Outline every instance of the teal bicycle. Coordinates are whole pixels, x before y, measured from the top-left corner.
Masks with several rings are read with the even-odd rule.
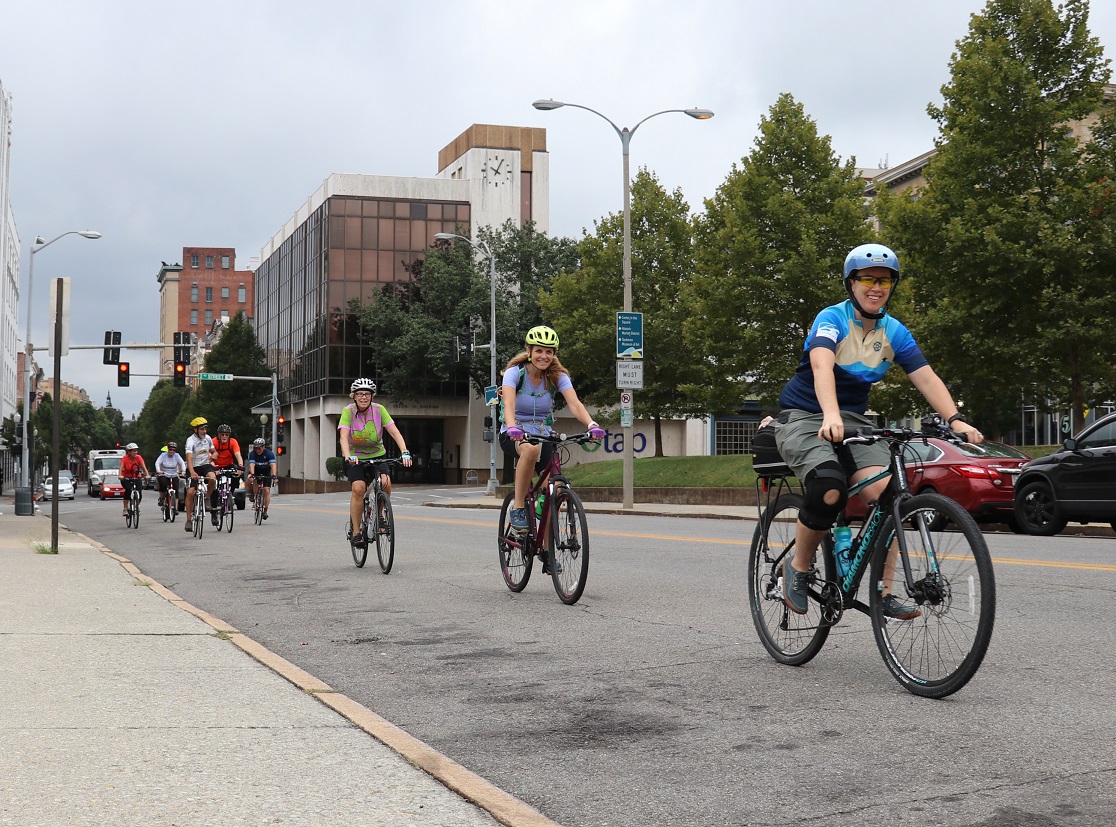
[[[994,623],[996,594],[991,558],[982,534],[972,517],[957,502],[936,493],[912,494],[908,485],[903,447],[931,435],[960,442],[962,438],[937,423],[926,425],[931,434],[907,429],[864,429],[845,440],[844,444],[887,442],[890,452],[890,467],[850,488],[850,497],[875,481],[890,477],[886,492],[871,506],[848,551],[837,555],[831,528],[816,552],[808,577],[809,608],[804,616],[791,612],[784,603],[782,575],[785,556],[794,553],[796,523],[804,499],[791,482],[790,467],[773,465],[761,471],[757,483],[758,523],[751,545],[748,568],[749,603],[755,627],[765,648],[780,664],[803,665],[815,657],[847,608],[869,615],[877,646],[890,672],[906,690],[923,697],[942,698],[960,690],[976,673],[989,646]],[[890,594],[904,595],[919,607],[917,618],[901,620],[884,615],[884,599]],[[857,597],[864,574],[869,574],[868,604]],[[843,515],[836,525],[848,525]]]

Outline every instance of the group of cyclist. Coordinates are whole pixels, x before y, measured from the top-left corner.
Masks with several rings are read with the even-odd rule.
[[[186,440],[184,454],[179,452],[179,445],[173,441],[167,442],[154,464],[159,496],[158,506],[163,509],[170,486],[181,477],[190,481],[186,493],[186,531],[193,531],[191,516],[197,489],[203,477],[211,494],[208,506],[213,524],[217,524],[218,495],[215,477],[220,473],[238,475],[246,469],[238,441],[231,436],[231,427],[225,423],[218,427],[216,440],[207,435],[208,421],[200,416],[191,421],[192,435]],[[254,498],[258,486],[263,490],[263,520],[268,519],[271,483],[277,474],[276,458],[264,439],[258,438],[253,443],[247,462],[249,496]],[[126,445],[120,468],[120,477],[124,493],[124,516],[128,515],[128,503],[132,490],[138,490],[142,499],[143,480],[150,476],[146,463],[139,453],[139,446],[134,442]]]

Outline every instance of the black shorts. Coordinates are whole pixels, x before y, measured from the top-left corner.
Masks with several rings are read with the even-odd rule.
[[[270,487],[272,479],[272,475],[270,473],[263,473],[255,472],[254,477],[257,483],[265,487]]]
[[[161,494],[165,493],[169,490],[171,479],[177,481],[180,477],[169,477],[161,475],[157,477],[158,490]]]
[[[548,465],[555,448],[554,444],[547,442],[542,442],[540,456],[535,468],[535,476],[539,475]],[[506,432],[500,434],[500,445],[504,454],[510,457],[517,462],[519,457],[518,450],[518,444],[513,440],[508,437]]]
[[[193,469],[199,478],[205,478],[209,473],[214,473],[216,469],[210,464],[199,466],[197,466]],[[190,488],[197,488],[198,486],[199,480],[190,479]]]
[[[371,460],[362,460],[355,464],[351,464],[346,459],[346,475],[349,482],[353,483],[361,481],[366,484],[370,484],[373,478],[373,474],[380,468],[379,461],[389,459],[385,455]],[[386,473],[386,470],[380,473]]]

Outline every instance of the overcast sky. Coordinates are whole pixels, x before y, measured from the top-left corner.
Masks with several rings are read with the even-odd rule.
[[[71,344],[99,344],[106,329],[121,329],[125,343],[157,341],[159,263],[180,261],[182,246],[235,246],[241,269],[331,172],[433,177],[439,150],[474,122],[545,127],[551,160],[551,234],[578,237],[599,218],[622,207],[621,143],[607,123],[582,110],[535,111],[530,102],[546,97],[584,104],[629,127],[657,110],[701,106],[717,113],[709,122],[668,114],[642,125],[631,142],[632,169],[648,165],[668,189],[680,188],[696,211],[753,145],[759,121],[781,93],[790,92],[831,139],[836,153],[867,167],[898,164],[931,148],[936,132],[925,106],[939,100],[952,51],[983,2],[964,0],[911,3],[889,0],[687,0],[517,0],[382,2],[378,0],[200,0],[180,5],[112,0],[96,3],[55,0],[0,0],[0,82],[13,99],[11,198],[19,233],[24,292],[32,241],[80,228],[101,231],[100,241],[69,236],[36,255],[33,343],[47,341],[49,278],[73,278]],[[63,361],[62,378],[86,389],[96,406],[109,394],[126,416],[138,414],[155,379],[134,376],[130,389],[120,389],[97,351],[73,351]],[[1116,47],[1116,2],[1093,2],[1090,27],[1111,57]],[[133,374],[157,372],[155,354],[129,353]],[[26,323],[25,304],[18,314],[20,337]]]

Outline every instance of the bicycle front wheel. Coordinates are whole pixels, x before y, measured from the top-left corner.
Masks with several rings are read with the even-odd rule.
[[[505,498],[500,513],[498,535],[498,555],[504,582],[512,592],[521,592],[529,581],[533,563],[533,556],[530,549],[530,534],[518,534],[510,525],[510,512],[514,493],[509,493]]]
[[[131,527],[138,530],[140,515],[140,500],[139,493],[133,489],[131,496],[131,505],[130,507],[132,512]]]
[[[821,589],[824,582],[836,580],[832,555],[826,551],[825,541],[819,548],[810,571],[808,611],[803,616],[792,612],[785,604],[782,579],[784,562],[788,555],[793,555],[798,515],[804,500],[800,494],[788,493],[778,497],[763,513],[754,533],[749,555],[748,574],[748,598],[753,621],[761,642],[774,659],[781,663],[798,666],[806,663],[818,654],[827,638],[831,627],[824,622]]]
[[[559,486],[556,493],[549,546],[551,574],[556,592],[564,604],[573,605],[581,598],[586,584],[589,568],[589,549],[586,513],[578,496],[569,487]]]
[[[233,529],[235,507],[231,493],[222,504],[222,509],[225,513],[225,529],[227,533],[231,533]]]
[[[870,613],[877,645],[891,673],[908,691],[924,697],[943,698],[959,690],[975,675],[989,646],[995,617],[995,586],[991,559],[982,533],[970,515],[954,501],[941,495],[928,493],[914,496],[901,505],[902,530],[915,589],[909,594],[901,562],[897,562],[896,528],[893,517],[887,519],[871,563]],[[917,606],[918,616],[906,620],[885,616],[885,598],[890,595]],[[945,525],[946,529],[932,530],[931,526]]]
[[[205,505],[207,495],[200,486],[195,492],[193,515],[193,530],[195,538],[199,539],[203,536],[204,526],[207,516]]]
[[[169,516],[169,520],[171,523],[175,522],[178,510],[177,494],[171,494],[168,492],[167,508]]]
[[[255,525],[261,525],[263,521],[263,494],[262,489],[257,482],[257,486],[256,495],[253,501]]]
[[[378,561],[383,573],[388,574],[392,567],[394,558],[395,542],[393,513],[389,498],[385,493],[380,492],[377,498],[377,518],[374,530]]]

